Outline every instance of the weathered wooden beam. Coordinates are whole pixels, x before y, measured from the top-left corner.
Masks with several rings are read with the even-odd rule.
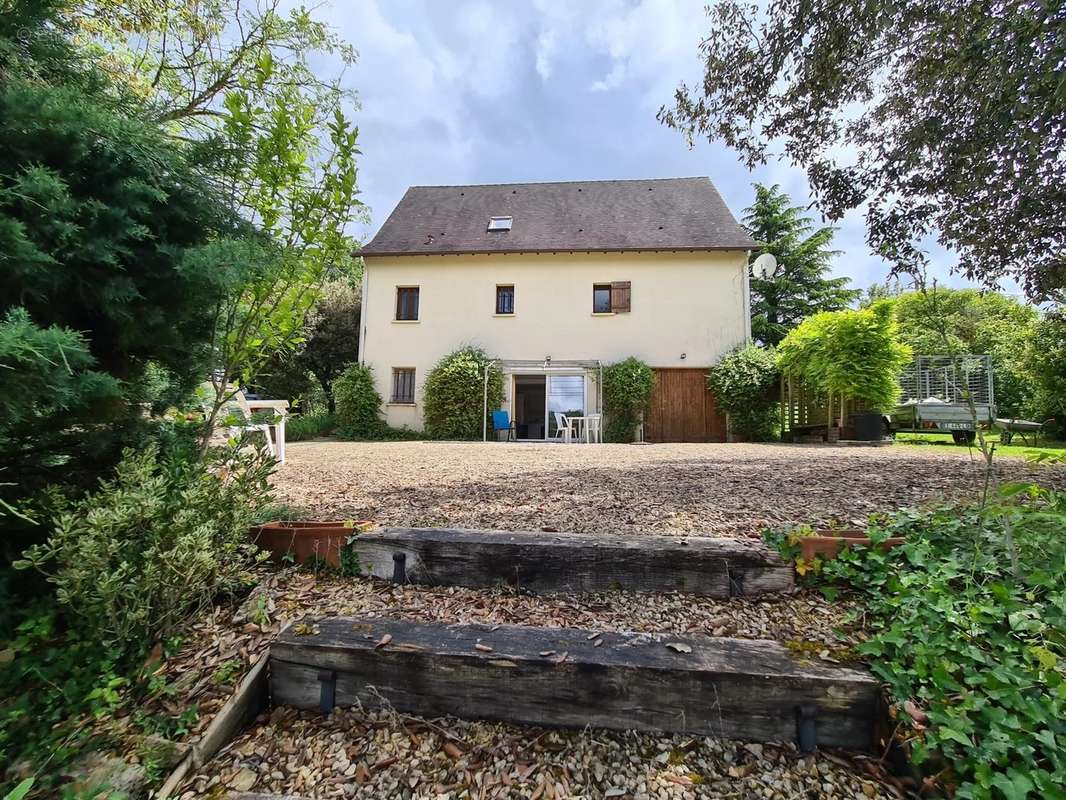
[[[594,727],[689,733],[759,741],[796,741],[802,728],[809,744],[812,724],[816,744],[868,751],[872,744],[879,683],[866,671],[818,662],[804,662],[775,642],[692,636],[597,632],[573,629],[426,623],[384,618],[322,618],[287,627],[271,646],[271,691],[273,704],[318,710],[323,696],[323,675],[332,682],[333,700],[338,706],[388,704],[397,710],[426,716],[451,715],[557,727]]]
[[[479,588],[507,585],[536,593],[609,591],[619,589],[642,592],[679,591],[718,598],[753,596],[792,588],[794,570],[761,542],[749,539],[690,537],[671,535],[609,535],[400,528],[387,528],[359,535],[352,546],[362,573],[389,580],[401,572],[407,581],[432,585],[454,585]]]

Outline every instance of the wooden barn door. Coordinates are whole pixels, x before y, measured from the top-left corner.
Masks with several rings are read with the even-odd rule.
[[[725,442],[726,428],[724,415],[718,412],[713,394],[706,387],[707,368],[655,368],[656,380],[649,409],[645,418],[645,436],[648,442]]]

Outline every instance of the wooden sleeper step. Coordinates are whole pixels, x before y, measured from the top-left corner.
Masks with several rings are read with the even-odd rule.
[[[397,619],[336,617],[306,620],[286,627],[270,647],[270,684],[273,704],[327,712],[336,706],[392,707],[396,710],[431,717],[444,715],[546,726],[676,732],[758,741],[799,740],[804,750],[819,745],[864,750],[872,748],[879,691],[876,679],[865,670],[799,659],[775,642],[663,634],[620,633],[504,625],[425,623]]]
[[[740,596],[749,597],[792,589],[794,578],[791,566],[761,542],[745,539],[652,535],[604,535],[563,533],[486,531],[449,529],[387,528],[358,535],[352,546],[361,574],[402,582],[482,588],[506,585],[535,593],[625,591],[646,592],[678,591],[721,599]]]

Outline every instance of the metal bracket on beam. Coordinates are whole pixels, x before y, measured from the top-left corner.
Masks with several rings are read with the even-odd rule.
[[[395,583],[406,583],[406,553],[398,552],[392,555],[394,564],[392,581]]]
[[[318,679],[320,683],[320,710],[324,715],[328,715],[333,709],[336,703],[336,672],[332,670],[323,670],[318,672]]]
[[[817,712],[817,707],[813,705],[803,705],[796,708],[797,727],[797,743],[800,753],[813,753],[817,747],[817,728],[816,724]]]
[[[727,574],[729,597],[742,597],[744,594],[744,588],[745,570],[738,569],[731,565],[727,565]]]

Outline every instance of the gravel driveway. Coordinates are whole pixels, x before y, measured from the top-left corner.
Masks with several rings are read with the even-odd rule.
[[[574,532],[697,532],[712,535],[756,535],[765,525],[861,520],[871,513],[918,504],[942,495],[955,496],[977,492],[979,468],[965,453],[924,452],[915,447],[843,448],[740,444],[590,445],[408,442],[356,443],[321,440],[289,444],[287,462],[274,477],[279,502],[301,507],[322,518],[367,518],[382,524],[419,527],[444,526],[510,530],[537,530],[545,527]],[[1026,478],[1066,488],[1066,467],[1032,466],[1018,458],[999,459],[997,470],[1002,479]]]

